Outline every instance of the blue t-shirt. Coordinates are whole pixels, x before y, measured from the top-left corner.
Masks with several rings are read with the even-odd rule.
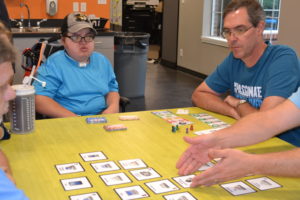
[[[88,63],[85,67],[79,67],[79,63],[73,59],[63,50],[55,53],[47,59],[45,63],[38,69],[38,79],[47,83],[44,89],[39,82],[34,81],[33,85],[35,86],[36,94],[47,96],[51,98],[67,109],[78,115],[95,115],[100,113],[107,107],[106,100],[106,95],[110,92],[118,92],[118,84],[112,67],[108,59],[100,53],[93,52]]]
[[[7,200],[27,200],[29,199],[25,196],[24,192],[16,188],[16,187],[8,178],[5,173],[1,168],[0,170],[0,199]]]
[[[281,45],[270,45],[269,43],[263,54],[256,64],[249,69],[242,60],[234,58],[232,52],[205,81],[208,86],[217,93],[223,93],[229,90],[231,95],[239,99],[244,99],[254,107],[258,109],[266,97],[273,96],[277,96],[287,98],[294,92],[295,92],[300,85],[300,71],[299,62],[296,53],[289,47]],[[286,141],[290,133],[286,132],[278,136]],[[300,129],[296,130],[300,133]],[[300,146],[300,143],[296,144]]]

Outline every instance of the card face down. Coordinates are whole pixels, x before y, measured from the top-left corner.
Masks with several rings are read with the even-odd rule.
[[[127,127],[125,125],[121,124],[116,124],[112,125],[106,125],[102,127],[107,131],[114,131],[127,130]]]

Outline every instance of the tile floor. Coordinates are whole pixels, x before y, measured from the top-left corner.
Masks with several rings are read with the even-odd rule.
[[[131,102],[126,108],[126,112],[136,111],[151,110],[171,108],[187,107],[192,106],[191,99],[191,95],[195,88],[201,83],[202,79],[186,73],[163,66],[159,64],[154,64],[148,63],[147,66],[145,93],[145,96],[140,98],[130,98]]]

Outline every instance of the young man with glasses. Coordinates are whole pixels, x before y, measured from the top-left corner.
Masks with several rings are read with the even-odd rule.
[[[227,6],[224,11],[223,17],[224,25],[222,35],[226,39],[231,52],[228,57],[224,60],[208,78],[197,87],[192,96],[192,100],[195,105],[202,108],[238,119],[255,112],[271,109],[282,102],[294,92],[295,92],[300,84],[300,71],[298,59],[296,54],[291,48],[281,45],[273,45],[266,43],[263,38],[263,33],[265,25],[265,14],[260,4],[255,0],[232,0]],[[296,130],[279,135],[279,137],[296,145],[300,145],[300,141],[295,141],[292,135],[299,135]],[[220,96],[230,90],[230,94],[223,100]]]
[[[94,49],[96,32],[87,16],[80,13],[71,13],[65,17],[61,28],[62,36],[61,40],[64,46],[65,50],[59,51],[50,56],[42,66],[38,70],[38,79],[46,82],[46,87],[42,87],[40,83],[35,81],[34,84],[36,91],[36,111],[50,117],[68,117],[82,115],[92,115],[119,112],[119,99],[118,86],[113,69],[108,59],[100,53],[94,52]]]

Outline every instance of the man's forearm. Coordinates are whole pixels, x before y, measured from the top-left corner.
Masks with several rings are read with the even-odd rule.
[[[296,177],[300,177],[300,149],[299,148],[292,150],[283,152],[271,153],[269,154],[255,155],[253,162],[255,166],[255,174],[262,174],[272,176],[277,176]]]
[[[109,92],[106,98],[107,105],[107,109],[106,109],[102,112],[103,114],[110,113],[118,113],[119,111],[119,106],[120,96],[118,92]]]
[[[241,104],[237,106],[236,110],[238,114],[242,117],[243,117],[252,113],[258,112],[259,110],[255,108],[250,104],[246,102],[246,103]]]
[[[210,93],[206,92],[198,92],[193,94],[192,99],[194,105],[201,108],[214,112],[218,113],[235,118],[235,119],[239,119],[240,117],[234,108],[228,104],[223,101],[220,97]]]
[[[36,103],[36,110],[38,113],[46,115],[50,117],[73,117],[77,116],[76,114],[70,111],[63,107],[55,101],[52,99],[48,97],[40,95],[36,95],[35,99]]]
[[[255,144],[264,141],[285,131],[291,129],[300,125],[300,111],[291,101],[287,100],[286,101],[274,108],[269,110],[254,113],[247,116],[241,119],[234,124],[230,127],[216,132],[212,135],[216,141],[218,147],[223,148],[229,148],[245,146]]]

